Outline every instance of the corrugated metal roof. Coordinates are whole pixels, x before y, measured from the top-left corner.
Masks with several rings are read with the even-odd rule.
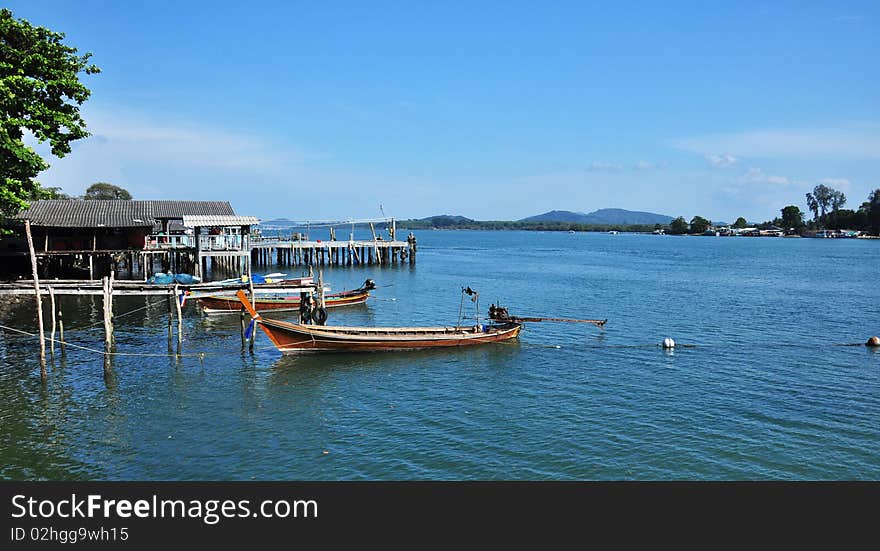
[[[233,226],[256,225],[260,222],[258,218],[250,216],[183,216],[183,226],[191,228],[197,227],[218,226]]]
[[[93,228],[98,227],[153,227],[154,219],[144,202],[116,200],[39,200],[31,203],[30,207],[10,218],[17,220],[29,219],[32,226]]]
[[[10,218],[14,220],[30,219],[33,226],[56,227],[146,227],[153,226],[157,218],[180,219],[188,215],[207,216],[236,216],[229,202],[221,201],[181,201],[71,200],[40,200],[32,202],[30,207]]]
[[[187,215],[199,215],[234,216],[235,213],[229,202],[223,201],[141,201],[149,204],[154,218],[180,218]]]

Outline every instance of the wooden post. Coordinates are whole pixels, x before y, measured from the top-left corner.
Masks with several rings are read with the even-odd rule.
[[[111,307],[110,290],[109,277],[102,278],[103,300],[103,314],[105,333],[105,350],[109,353],[112,343]]]
[[[30,224],[30,220],[25,220],[25,227],[31,261],[33,279],[34,283],[36,302],[36,309],[39,335],[40,349],[41,381],[45,382],[47,379],[45,345],[45,340],[42,313],[42,306],[39,283],[37,264]]]
[[[245,308],[242,306],[240,310],[240,326],[241,340],[241,344],[242,352],[245,348],[246,341],[245,336],[246,327],[245,318]]]
[[[55,342],[56,322],[56,310],[54,290],[51,285],[48,288],[50,298],[51,320],[50,343],[50,351],[52,356],[54,357]]]
[[[92,280],[94,279],[93,255],[89,254],[89,279]]]
[[[379,249],[378,245],[377,238],[374,227],[372,221],[369,225],[371,230],[377,260],[377,264],[382,264],[382,256]]]
[[[253,281],[252,277],[249,277],[249,292],[251,304],[256,308],[255,294],[254,289]],[[254,344],[256,332],[256,328],[251,332],[248,348],[252,354],[254,349]]]
[[[177,316],[178,324],[178,330],[177,335],[178,339],[178,348],[182,343],[182,331],[183,327],[181,306],[179,296],[179,286],[175,283],[174,290],[174,300],[176,307]]]
[[[415,265],[417,248],[417,240],[414,234],[411,231],[408,237],[407,236],[407,241],[409,245],[409,261],[410,265]]]
[[[66,352],[66,347],[64,335],[63,313],[59,308],[58,315],[59,331],[60,349],[63,358]]]
[[[318,275],[318,306],[321,308],[325,308],[325,294],[323,280],[323,270],[319,270]]]
[[[111,266],[108,282],[109,315],[109,319],[111,331],[111,344],[115,344],[115,323],[113,317],[113,306],[114,298],[113,293],[115,277],[114,270]]]
[[[174,310],[173,301],[177,299],[173,295],[173,291],[169,291],[168,304],[168,320],[167,327],[169,346],[173,336],[173,322]]]
[[[204,279],[205,277],[204,273],[206,272],[206,263],[203,270],[201,251],[200,246],[200,228],[195,226],[194,231],[195,262],[195,276]]]
[[[105,380],[110,376],[112,365],[111,357],[112,345],[111,298],[111,290],[109,277],[102,278],[103,294],[103,313],[105,332],[105,344],[104,361],[103,365]]]

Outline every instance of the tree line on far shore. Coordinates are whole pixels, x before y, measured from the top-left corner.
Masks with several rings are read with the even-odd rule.
[[[447,229],[470,230],[515,230],[538,231],[614,231],[637,232],[652,232],[656,226],[648,224],[632,225],[610,224],[584,224],[568,222],[546,221],[479,221],[475,220],[459,221],[450,221],[426,219],[410,219],[396,221],[398,229],[416,230],[421,229]]]
[[[805,196],[808,209],[814,215],[810,221],[805,220],[806,214],[796,205],[787,205],[780,210],[780,216],[762,223],[751,223],[741,216],[730,227],[736,229],[754,227],[760,230],[776,226],[787,232],[799,234],[820,229],[842,229],[855,230],[876,235],[880,234],[880,188],[873,190],[865,201],[855,210],[841,208],[847,203],[844,193],[821,184]],[[562,231],[598,231],[651,232],[660,230],[670,234],[701,234],[718,225],[701,216],[695,216],[688,222],[684,216],[679,216],[666,225],[660,224],[585,224],[550,221],[481,221],[445,216],[426,219],[399,220],[396,225],[402,229],[440,229],[495,230]]]
[[[871,191],[867,199],[855,210],[842,208],[846,203],[846,197],[844,193],[819,183],[812,192],[806,193],[806,203],[808,210],[814,215],[809,221],[805,220],[806,214],[796,205],[787,205],[780,210],[781,216],[765,222],[754,224],[757,229],[780,228],[788,233],[799,234],[822,229],[837,230],[853,230],[876,235],[880,234],[880,188]],[[689,222],[682,215],[663,228],[669,234],[702,234],[713,226],[712,222],[700,216],[696,216]],[[739,229],[751,227],[744,217],[739,217],[730,227]]]

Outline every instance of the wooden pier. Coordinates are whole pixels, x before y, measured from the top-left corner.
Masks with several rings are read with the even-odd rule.
[[[162,285],[126,280],[112,279],[112,294],[118,296],[167,296],[174,293],[175,289],[179,292],[187,291],[196,296],[200,294],[225,294],[233,295],[239,289],[250,290],[248,283],[235,284],[201,283],[188,285],[176,284]],[[104,295],[103,280],[39,280],[39,295],[67,296]],[[310,292],[315,289],[315,285],[296,286],[282,283],[256,285],[253,290],[255,294],[293,294],[303,292]],[[33,280],[20,280],[16,282],[0,283],[0,296],[21,295],[34,296],[36,292]]]
[[[415,237],[411,234],[406,241],[362,240],[336,241],[303,241],[280,238],[261,238],[252,242],[251,260],[252,266],[352,266],[391,265],[407,263],[414,265],[416,260],[417,244]]]

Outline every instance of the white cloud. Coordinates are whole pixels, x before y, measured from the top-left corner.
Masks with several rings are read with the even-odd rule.
[[[651,162],[642,160],[640,160],[633,165],[633,169],[638,170],[648,170],[659,169],[665,167],[666,163]]]
[[[824,178],[820,180],[819,179],[819,183],[834,188],[838,188],[844,191],[851,191],[851,184],[850,180],[842,178]]]
[[[620,171],[623,167],[621,164],[612,162],[600,161],[593,161],[588,165],[588,170],[593,171]]]
[[[50,163],[51,168],[40,174],[38,180],[45,185],[62,187],[67,193],[78,194],[94,181],[106,181],[128,188],[136,197],[149,198],[185,195],[191,182],[209,180],[212,174],[217,181],[228,178],[244,183],[255,177],[281,176],[297,166],[317,158],[291,148],[278,145],[262,137],[205,124],[151,116],[131,111],[119,110],[90,109],[85,115],[92,136],[73,144],[73,152],[62,159],[51,157],[45,145],[35,145],[33,139],[28,140]],[[174,174],[174,181],[168,181],[168,174]]]
[[[726,151],[728,155],[736,157],[771,158],[864,158],[875,159],[880,158],[880,125],[869,123],[824,128],[802,129],[772,129],[704,135],[671,141],[673,147],[707,156],[717,155],[717,151]]]
[[[810,184],[785,176],[769,174],[760,168],[751,167],[739,176],[729,179],[726,184],[721,184],[719,188],[720,193],[719,198],[720,204],[731,210],[735,209],[748,214],[747,219],[768,218],[778,215],[779,210],[782,206],[801,202],[804,192],[809,190]]]
[[[704,155],[704,157],[710,165],[720,168],[726,168],[732,166],[738,162],[737,158],[731,155],[721,155],[711,154],[709,155]]]
[[[793,183],[788,177],[772,175],[766,174],[761,168],[749,168],[747,172],[738,179],[739,183],[750,184],[764,184],[789,185]]]

